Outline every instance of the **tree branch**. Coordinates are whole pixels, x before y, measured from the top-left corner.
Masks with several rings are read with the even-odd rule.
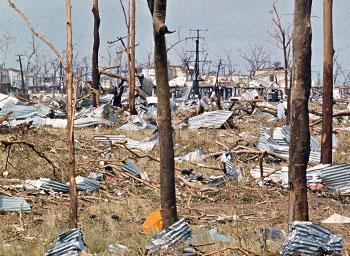
[[[35,30],[32,24],[28,18],[24,13],[14,2],[10,0],[6,0],[9,4],[11,8],[12,8],[23,18],[31,32],[42,41],[52,50],[59,60],[64,67],[65,67],[65,63],[63,58],[55,46],[50,42],[42,35]]]

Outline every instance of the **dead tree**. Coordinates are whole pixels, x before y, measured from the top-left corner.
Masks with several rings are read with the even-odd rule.
[[[253,76],[256,70],[257,70],[268,67],[269,66],[271,62],[271,58],[270,53],[265,50],[262,46],[256,45],[255,46],[248,54],[246,53],[241,54],[241,57],[248,63],[250,72],[250,76]]]
[[[282,49],[283,53],[284,65],[284,69],[285,91],[285,95],[286,95],[288,99],[287,104],[287,112],[286,123],[289,124],[290,118],[290,92],[288,80],[288,73],[290,66],[290,59],[291,47],[292,39],[291,32],[283,26],[282,20],[282,16],[279,13],[276,6],[276,1],[274,1],[273,4],[272,18],[274,30],[271,34],[272,37],[276,39],[278,47]]]
[[[130,55],[131,59],[130,61],[130,65],[129,82],[130,80],[129,87],[129,108],[130,112],[132,115],[137,114],[137,112],[135,106],[135,90],[136,86],[135,73],[135,44],[135,37],[136,29],[135,31],[136,11],[136,0],[130,0],[132,1],[131,6],[131,39],[130,44],[131,42],[130,48],[128,48],[128,51],[130,51]],[[130,40],[129,38],[128,41]]]
[[[132,115],[138,114],[135,107],[135,92],[136,88],[135,75],[135,37],[135,28],[136,2],[133,0],[128,0],[128,8],[127,13],[122,0],[119,0],[121,5],[124,16],[127,33],[127,42],[126,47],[122,41],[124,47],[127,54],[127,61],[128,75],[127,79],[129,88],[129,110]]]
[[[75,159],[74,136],[74,114],[76,95],[76,91],[74,90],[73,79],[73,55],[72,32],[71,5],[71,0],[66,0],[66,27],[67,35],[66,58],[66,69],[67,91],[67,119],[68,153],[68,168],[70,188],[70,200],[69,223],[69,228],[76,228],[78,216],[77,215],[78,204],[77,195],[77,190],[75,176]]]
[[[333,43],[333,35],[332,14],[332,10],[333,0],[323,0],[323,22],[324,44],[324,51],[323,74],[323,86],[322,123],[321,155],[321,163],[328,164],[332,164],[332,125],[333,103],[333,58],[334,54]]]
[[[66,63],[65,63],[64,59],[60,53],[54,45],[45,37],[41,34],[36,31],[28,18],[22,10],[11,0],[6,0],[10,5],[23,19],[32,33],[50,48],[57,57],[60,62],[64,68],[66,73],[67,87],[67,130],[68,162],[68,169],[70,188],[70,200],[69,227],[72,228],[77,227],[77,210],[78,206],[77,195],[77,190],[75,176],[75,159],[74,136],[74,115],[75,97],[73,101],[73,95],[75,96],[76,91],[74,90],[73,77],[73,58],[72,35],[71,12],[71,0],[66,0],[66,26],[67,36]]]
[[[168,71],[167,52],[165,34],[170,33],[165,23],[166,15],[166,0],[148,0],[149,8],[153,19],[154,37],[155,48],[154,59],[156,77],[158,104],[158,111],[157,115],[159,131],[160,149],[160,185],[161,213],[164,228],[174,223],[177,219],[175,187],[174,156],[172,129],[171,113],[170,104],[170,94],[168,80]]]
[[[100,105],[99,100],[100,77],[100,73],[98,67],[98,58],[99,54],[100,38],[99,34],[100,20],[98,2],[98,0],[93,0],[93,4],[92,11],[94,18],[94,40],[93,44],[92,61],[92,74],[93,104],[94,107],[98,107]]]
[[[298,220],[305,221],[309,219],[308,210],[306,174],[310,151],[309,111],[308,108],[308,102],[310,94],[311,82],[311,45],[312,37],[310,16],[311,12],[312,0],[295,0],[294,19],[293,45],[294,51],[294,82],[291,89],[291,140],[289,154],[289,217],[290,221]]]

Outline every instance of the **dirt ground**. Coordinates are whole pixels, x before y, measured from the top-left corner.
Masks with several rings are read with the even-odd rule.
[[[142,224],[148,214],[159,207],[159,163],[145,156],[158,157],[159,149],[157,145],[151,152],[138,152],[138,157],[121,146],[110,147],[98,143],[92,139],[95,134],[124,134],[135,139],[142,139],[150,135],[150,131],[128,132],[110,128],[76,130],[76,174],[85,176],[91,171],[107,171],[99,165],[106,152],[111,152],[116,176],[102,182],[100,191],[79,195],[79,224],[84,234],[84,239],[92,255],[113,255],[106,250],[109,244],[119,243],[129,248],[127,255],[145,255],[145,245],[150,244],[150,236],[142,233]],[[39,156],[29,147],[23,144],[13,145],[10,150],[2,147],[0,157],[1,172],[8,171],[8,176],[0,178],[0,194],[8,194],[25,197],[32,207],[32,212],[23,214],[17,213],[0,212],[1,223],[0,228],[0,255],[43,255],[60,233],[67,231],[69,199],[68,195],[47,195],[41,194],[33,195],[32,191],[23,191],[8,185],[17,185],[27,179],[36,179],[43,177],[67,181],[67,151],[65,141],[65,130],[48,128],[12,129],[0,128],[0,140],[23,141],[33,144],[38,152],[42,152],[57,168],[55,174],[51,165],[46,160]],[[282,241],[264,241],[262,231],[266,228],[276,228],[288,231],[288,191],[280,186],[264,188],[257,185],[249,174],[250,167],[259,166],[259,160],[250,155],[235,155],[234,164],[243,170],[245,181],[240,183],[229,182],[220,187],[211,187],[199,182],[194,184],[196,188],[190,188],[177,178],[177,207],[179,217],[187,219],[194,234],[201,233],[206,227],[217,227],[220,232],[233,238],[230,243],[211,243],[205,240],[197,242],[207,244],[196,248],[204,255],[227,248],[243,248],[251,253],[246,255],[278,255]],[[193,130],[183,129],[174,131],[176,157],[200,148],[206,154],[219,152],[240,145],[252,147],[257,146],[260,122],[272,126],[282,125],[282,123],[270,123],[265,120],[256,120],[251,118],[241,118],[234,128],[218,130]],[[350,216],[350,198],[333,193],[329,194],[309,191],[309,200],[310,220],[317,224],[334,213]],[[178,171],[184,168],[193,168],[194,172],[203,172],[205,180],[211,175],[222,175],[219,159],[212,157],[201,162],[206,168],[188,162],[176,163]],[[139,167],[149,175],[152,187],[121,174],[122,161],[131,157]],[[349,134],[341,131],[338,135],[338,147],[333,154],[337,163],[350,161]],[[350,225],[326,225],[334,232],[344,237],[344,251],[350,251]],[[239,216],[234,221],[217,222],[218,215]],[[214,255],[245,255],[237,250],[226,250]],[[264,166],[286,165],[286,162],[277,163],[265,162]],[[123,193],[120,197],[112,192],[117,187]],[[317,126],[313,133],[320,134]],[[160,255],[176,255],[164,252]]]

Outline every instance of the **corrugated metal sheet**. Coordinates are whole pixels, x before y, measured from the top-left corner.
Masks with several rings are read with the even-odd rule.
[[[63,193],[68,193],[69,191],[69,186],[66,184],[48,179],[46,178],[40,178],[40,180],[42,183],[42,184],[39,189],[46,191],[52,192]]]
[[[19,100],[16,98],[12,96],[5,94],[0,93],[0,109],[11,105],[18,104]]]
[[[200,150],[195,150],[197,151],[190,152],[182,156],[176,157],[173,159],[176,161],[181,162],[185,161],[196,162],[202,161],[205,158],[205,154]]]
[[[78,176],[76,177],[77,189],[79,191],[90,192],[98,190],[100,187],[100,185],[98,181],[87,177]]]
[[[151,240],[153,244],[146,247],[149,251],[153,251],[158,247],[162,248],[166,248],[182,240],[186,240],[190,238],[192,233],[191,229],[188,225],[188,223],[183,219],[181,219],[169,227],[163,230],[152,238]]]
[[[159,137],[158,133],[155,133],[155,134],[141,141],[132,140],[124,135],[100,135],[94,136],[94,140],[96,140],[103,143],[122,143],[126,142],[126,146],[131,149],[137,149],[141,151],[150,151],[154,148],[158,141]]]
[[[74,128],[79,128],[94,127],[100,125],[110,126],[114,124],[110,121],[103,118],[91,117],[85,117],[83,118],[75,119],[74,122]]]
[[[310,135],[310,147],[311,151],[316,151],[320,149],[320,143],[318,139],[312,135]],[[287,126],[282,127],[281,132],[288,143],[290,143],[290,136],[291,130],[290,125],[285,125]]]
[[[72,229],[67,232],[60,235],[59,236],[56,242],[54,243],[52,248],[45,253],[45,256],[75,256],[79,255],[79,253],[87,251],[87,247],[83,239],[83,233],[82,233],[80,228],[74,228],[76,229]]]
[[[30,212],[31,210],[31,208],[24,198],[16,197],[0,196],[0,209],[7,211],[19,211]]]
[[[12,112],[12,114],[9,120],[20,119],[25,119],[31,117],[37,116],[44,117],[48,116],[51,110],[52,109],[40,103],[39,103],[32,106],[21,105],[17,105],[11,104],[13,105],[7,105],[2,108],[0,112],[0,116],[5,115],[10,112]]]
[[[280,182],[281,180],[281,170],[277,170],[272,168],[264,167],[263,170],[263,175],[265,176],[269,175],[268,177],[264,178],[265,182],[267,180],[271,180],[276,183]],[[250,170],[250,174],[256,179],[261,178],[260,172],[260,168],[255,167],[257,168],[253,168]],[[271,174],[272,173],[274,174]]]
[[[224,123],[232,116],[233,112],[224,110],[220,110],[218,111],[206,112],[200,115],[193,117],[189,118],[188,123],[188,127],[191,129],[208,128],[213,129],[217,129],[221,128]]]
[[[32,122],[32,126],[45,126],[45,125],[54,127],[55,128],[66,128],[67,124],[67,119],[55,119],[45,118],[37,116],[31,116],[33,117],[28,117],[24,119],[14,119],[8,122],[7,125],[14,127],[23,123],[25,123]],[[113,123],[105,119],[101,118],[81,118],[77,120],[74,120],[74,128],[78,128],[95,127],[101,125],[109,126],[113,125]]]
[[[130,118],[129,122],[119,127],[119,129],[124,130],[128,130],[137,131],[146,129],[150,129],[154,130],[158,128],[157,127],[147,122],[143,119],[137,115],[131,115]]]
[[[292,256],[297,253],[301,253],[306,256],[319,256],[324,255],[327,253],[341,252],[343,248],[343,241],[342,237],[334,234],[327,229],[318,225],[313,224],[310,222],[298,222],[296,221],[292,223],[292,230],[289,234],[286,241],[283,244],[281,252],[281,255],[286,256]]]
[[[319,175],[322,180],[322,183],[326,184],[329,188],[336,190],[343,194],[350,194],[350,163],[344,163],[346,164],[328,165],[318,165],[314,167],[307,170],[308,172],[313,173],[316,175]]]
[[[320,176],[317,172],[313,172],[308,169],[306,171],[307,185],[309,185],[322,182],[322,180]],[[282,186],[286,187],[287,188],[289,187],[288,176],[288,166],[283,166],[281,170],[281,176]]]
[[[226,178],[230,180],[231,181],[240,182],[243,180],[243,176],[241,171],[239,167],[234,167],[232,161],[232,159],[233,155],[231,151],[227,151],[222,154],[220,159],[222,164],[224,168],[224,172],[226,176]]]
[[[272,130],[264,126],[260,126],[259,137],[259,143],[257,147],[261,150],[263,151],[272,152],[288,158],[289,156],[289,128],[284,127],[277,129],[277,130],[274,134],[276,140],[268,134],[268,133]],[[320,152],[317,152],[311,151],[309,161],[314,162],[319,162],[320,160]],[[311,144],[311,139],[310,142]]]
[[[141,172],[141,171],[135,163],[130,159],[126,159],[125,162],[126,163],[122,166],[122,170],[131,174],[135,176],[139,176]]]

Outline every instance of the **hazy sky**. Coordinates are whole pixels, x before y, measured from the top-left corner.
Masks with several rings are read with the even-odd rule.
[[[203,45],[209,53],[208,59],[215,61],[225,57],[225,51],[229,51],[238,70],[246,71],[247,66],[240,56],[241,51],[246,52],[256,45],[261,45],[272,53],[274,61],[282,61],[281,53],[275,42],[268,33],[271,29],[271,18],[272,0],[168,0],[167,17],[167,22],[169,29],[179,31],[182,37],[189,36],[189,28],[209,29],[203,34],[206,38]],[[45,35],[62,51],[65,47],[65,0],[17,0],[16,2],[28,16],[38,31]],[[0,62],[6,61],[7,66],[18,66],[15,55],[19,53],[30,53],[31,35],[24,22],[8,5],[6,0],[0,0],[0,38],[5,31],[10,33],[12,37],[6,56],[0,55]],[[93,18],[91,11],[92,0],[72,0],[73,6],[73,31],[75,50],[78,51],[80,57],[91,55],[92,47]],[[123,14],[118,0],[100,0],[101,32],[101,56],[106,55],[107,41],[126,34]],[[335,0],[334,5],[334,43],[344,69],[350,69],[350,61],[348,57],[350,53],[349,42],[350,37],[348,11],[350,7],[350,0]],[[137,42],[141,43],[137,49],[137,63],[145,62],[147,53],[152,46],[152,27],[150,14],[145,0],[137,0]],[[313,70],[322,70],[322,0],[314,0],[313,7]],[[292,21],[293,0],[279,0],[278,5],[281,12],[289,15],[284,16],[287,23]],[[190,50],[194,47],[194,42],[188,41],[178,45],[178,51],[182,48]],[[178,56],[175,50],[171,50],[170,61],[175,64],[178,60]],[[167,36],[169,43],[177,41],[178,33]],[[41,46],[42,51],[47,48],[45,46]]]

